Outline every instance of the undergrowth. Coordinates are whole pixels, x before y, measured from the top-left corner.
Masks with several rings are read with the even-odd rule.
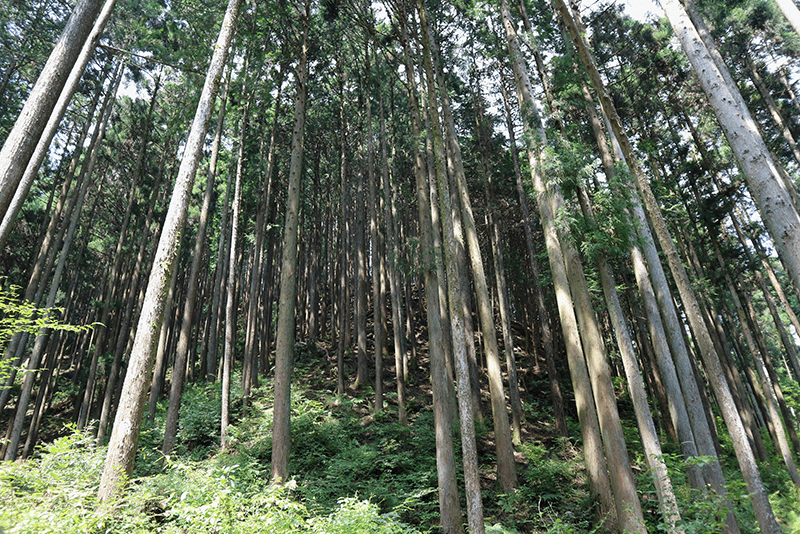
[[[272,413],[271,383],[256,389],[245,408],[239,388],[233,390],[230,448],[219,452],[219,418],[220,388],[218,384],[191,384],[184,393],[177,446],[168,458],[160,454],[166,400],[160,406],[154,423],[143,427],[134,471],[124,495],[112,505],[99,509],[95,498],[105,457],[105,446],[71,427],[64,436],[39,448],[34,459],[0,465],[0,533],[219,533],[408,534],[439,533],[433,413],[422,401],[409,407],[410,425],[399,424],[394,399],[389,395],[386,410],[374,415],[367,393],[336,398],[320,370],[309,365],[296,373],[315,388],[307,391],[296,383],[292,396],[292,447],[290,470],[294,478],[282,486],[270,485]],[[490,422],[479,425],[484,510],[488,533],[597,533],[597,509],[589,493],[579,444],[575,438],[556,438],[545,423],[553,418],[547,403],[530,402],[526,406],[527,429],[524,443],[517,447],[519,488],[513,493],[500,493],[493,479],[494,456]],[[722,499],[687,488],[683,458],[666,443],[665,455],[683,517],[681,526],[686,534],[718,532],[721,524]],[[786,534],[800,534],[800,492],[790,484],[778,463],[760,466],[776,512]],[[634,440],[631,453],[649,532],[670,532],[659,516],[652,480]],[[724,455],[729,496],[736,509],[743,534],[757,531],[741,476]],[[572,436],[580,435],[576,424],[571,424]],[[731,445],[722,437],[723,451]]]

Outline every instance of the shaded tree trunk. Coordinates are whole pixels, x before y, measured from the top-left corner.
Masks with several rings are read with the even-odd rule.
[[[296,93],[292,147],[286,203],[286,212],[280,280],[280,289],[276,341],[273,423],[273,436],[271,477],[274,483],[282,483],[287,481],[290,440],[290,383],[292,370],[295,335],[295,318],[297,263],[298,218],[306,106],[308,90],[307,84],[308,37],[310,21],[310,0],[306,0],[302,12],[298,13],[302,26],[302,34],[297,68],[295,73],[297,86]]]

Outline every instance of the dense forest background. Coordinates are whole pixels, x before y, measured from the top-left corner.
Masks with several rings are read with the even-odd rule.
[[[623,4],[605,0],[386,1],[306,0],[208,2],[204,0],[5,0],[0,7],[0,381],[0,532],[726,532],[800,532],[799,418],[800,402],[800,148],[800,12],[793,0],[660,0],[646,17],[630,18]]]

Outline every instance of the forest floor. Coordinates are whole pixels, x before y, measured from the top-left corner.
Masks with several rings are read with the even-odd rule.
[[[231,444],[226,451],[219,451],[220,384],[189,384],[182,400],[178,445],[168,458],[160,453],[166,407],[162,400],[154,424],[143,427],[134,473],[122,498],[110,510],[98,511],[94,500],[105,455],[104,444],[96,444],[88,432],[78,432],[67,423],[73,404],[62,398],[63,417],[52,416],[36,456],[28,461],[0,464],[0,533],[126,532],[313,533],[439,533],[433,417],[424,345],[411,365],[407,396],[408,426],[398,423],[393,363],[386,358],[385,409],[375,415],[372,385],[357,391],[349,387],[342,399],[336,396],[335,350],[321,342],[297,344],[292,399],[292,450],[289,468],[293,478],[282,487],[270,486],[272,383],[264,378],[245,407],[236,376],[232,394]],[[484,402],[484,422],[476,425],[487,531],[493,533],[596,532],[593,502],[588,492],[580,451],[578,423],[568,413],[569,439],[556,436],[545,374],[522,368],[525,421],[522,444],[516,447],[519,489],[511,494],[501,493],[494,480],[495,457],[488,402]],[[664,447],[687,532],[718,532],[721,519],[719,498],[687,489],[678,450],[667,442]],[[663,530],[651,479],[642,458],[637,432],[623,386],[617,389],[633,465],[650,532]],[[760,467],[782,525],[787,533],[800,533],[800,494],[791,485],[777,460]],[[732,454],[722,459],[743,534],[758,531]],[[723,450],[732,450],[723,435]]]

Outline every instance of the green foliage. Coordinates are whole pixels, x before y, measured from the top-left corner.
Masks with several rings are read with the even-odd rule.
[[[113,513],[98,510],[95,498],[106,450],[95,445],[91,435],[76,431],[42,449],[40,458],[20,463],[0,464],[0,497],[4,504],[0,509],[0,529],[8,533],[105,533],[156,532],[247,533],[372,534],[413,534],[420,531],[400,522],[397,513],[381,514],[377,504],[358,498],[343,498],[330,513],[314,516],[298,498],[296,481],[290,481],[283,486],[268,486],[269,473],[261,462],[247,456],[222,454],[203,462],[169,461],[161,473],[132,480],[126,495],[114,505]]]
[[[64,312],[62,308],[38,308],[32,303],[18,297],[20,286],[10,285],[6,287],[0,287],[0,346],[4,346],[14,334],[26,332],[35,336],[42,329],[50,329],[77,332],[91,328],[91,326],[80,326],[61,323],[57,316]],[[11,372],[11,360],[2,360],[0,364],[0,382],[4,382]]]

